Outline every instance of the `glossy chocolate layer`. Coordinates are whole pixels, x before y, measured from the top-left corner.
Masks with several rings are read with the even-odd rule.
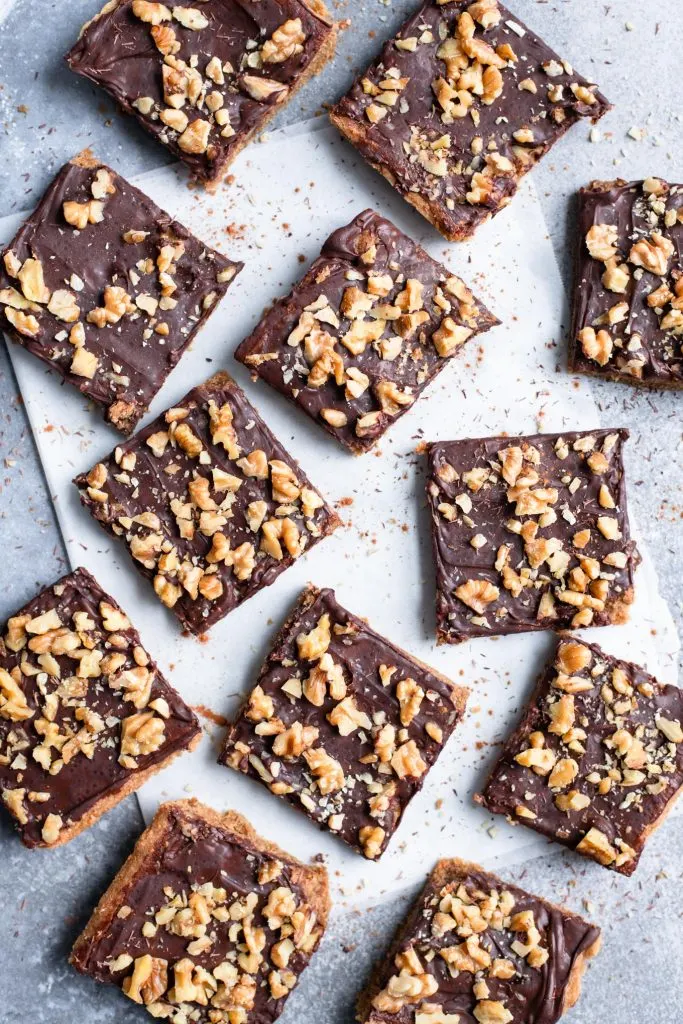
[[[188,746],[200,732],[197,719],[160,673],[154,661],[141,646],[140,637],[114,599],[105,594],[86,570],[78,569],[43,592],[9,620],[0,643],[0,787],[5,804],[15,817],[23,842],[30,847],[59,843],[61,834],[89,815],[88,825],[98,816],[98,804],[125,788],[134,789],[136,775],[166,760],[172,754]]]
[[[134,1002],[143,1003],[153,1017],[169,1017],[183,1006],[193,1022],[271,1024],[281,1013],[290,990],[296,983],[323,933],[301,885],[302,866],[274,858],[265,847],[178,805],[164,805],[151,828],[156,834],[154,842],[128,875],[126,887],[117,891],[116,904],[106,899],[73,950],[72,965],[97,981],[117,984]],[[145,969],[152,957],[153,974]]]
[[[387,957],[373,979],[373,997],[368,1008],[358,1018],[368,1024],[428,1024],[430,1015],[460,1024],[476,1024],[481,1021],[499,1021],[508,1024],[554,1024],[563,1014],[569,986],[578,983],[572,973],[582,968],[581,959],[594,954],[601,931],[578,916],[554,906],[471,865],[456,861],[445,861],[438,864]],[[396,994],[410,986],[423,995],[406,999]]]
[[[643,386],[683,388],[683,187],[654,178],[636,182],[594,182],[579,193],[578,248],[571,343],[570,369]]]
[[[66,57],[71,69],[106,89],[126,112],[133,114],[141,125],[188,165],[194,176],[208,182],[219,180],[234,155],[292,91],[335,33],[322,3],[299,0],[203,0],[195,6],[188,3],[167,6],[138,0],[120,0],[86,25],[77,43]],[[185,132],[195,121],[206,128],[197,146]]]
[[[632,596],[634,571],[640,559],[630,535],[621,447],[629,436],[626,430],[598,430],[590,432],[475,439],[430,444],[427,490],[432,520],[432,535],[437,587],[437,634],[439,642],[458,643],[471,637],[624,622]]]
[[[674,686],[664,686],[636,665],[611,657],[596,646],[569,640],[560,642],[558,652],[541,677],[538,688],[518,728],[507,740],[502,754],[487,783],[482,800],[491,811],[504,814],[626,875],[635,870],[649,832],[655,827],[683,784],[683,692]],[[535,743],[536,753],[528,753]]]
[[[279,634],[259,676],[257,685],[229,732],[220,761],[260,781],[370,859],[380,858],[399,824],[405,808],[424,783],[427,774],[463,714],[467,693],[411,658],[338,604],[332,590],[306,590]]]
[[[372,447],[398,417],[407,412],[419,395],[467,340],[499,323],[461,281],[392,224],[371,210],[366,210],[328,238],[319,257],[299,284],[267,312],[253,333],[237,349],[236,358],[294,402],[350,450],[361,453]]]
[[[229,375],[221,373],[191,391],[176,405],[76,481],[83,503],[109,534],[123,538],[140,572],[152,581],[157,595],[190,631],[200,635],[245,600],[275,580],[300,554],[338,526],[338,518],[317,493],[298,465],[290,458]]]
[[[91,159],[77,160],[64,166],[6,251],[0,273],[0,326],[87,396],[105,407],[108,419],[126,434],[132,430],[243,264],[235,263],[205,245],[124,179]],[[86,220],[79,229],[74,223],[80,215]]]
[[[509,203],[521,178],[575,122],[583,118],[598,120],[609,108],[609,102],[501,4],[475,3],[463,0],[447,3],[426,0],[332,111],[332,120],[374,166],[447,237],[453,240],[469,237],[479,225]]]

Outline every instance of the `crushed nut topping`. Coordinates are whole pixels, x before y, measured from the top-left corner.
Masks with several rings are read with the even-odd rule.
[[[411,1020],[419,1024],[460,1024],[465,1013],[480,1024],[502,1024],[531,1019],[545,990],[547,972],[552,973],[555,996],[560,995],[570,983],[573,960],[581,950],[590,956],[596,952],[599,930],[575,915],[551,906],[468,863],[442,860],[434,870],[408,920],[393,956],[377,969],[373,988],[380,989],[371,1001],[374,1010],[385,1021]],[[449,1012],[456,1004],[459,1011]]]
[[[127,616],[99,587],[87,572],[80,568],[45,591],[8,622],[0,646],[0,789],[4,802],[16,820],[26,846],[51,845],[69,840],[81,828],[84,814],[99,814],[99,800],[108,801],[138,769],[147,770],[191,743],[200,731],[195,717],[166,682],[143,647]]]
[[[639,182],[594,182],[580,193],[580,222],[589,259],[583,256],[574,308],[574,345],[570,361],[574,370],[607,375],[634,384],[683,387],[683,268],[679,257],[683,235],[683,187],[652,178]]]
[[[627,432],[602,430],[588,434],[542,435],[512,439],[508,437],[433,444],[429,448],[430,470],[428,494],[436,543],[438,641],[458,643],[467,637],[546,628],[568,628],[622,621],[632,597],[632,577],[639,558],[629,534],[625,503],[621,451]]]
[[[498,322],[474,297],[467,286],[383,217],[368,209],[330,236],[309,271],[288,296],[274,305],[236,352],[237,359],[324,425],[345,446],[356,452],[368,451],[398,417],[410,408],[427,385],[468,340]]]
[[[60,171],[40,204],[3,257],[4,269],[0,267],[0,321],[6,320],[16,339],[106,409],[108,419],[125,434],[131,431],[208,314],[207,298],[222,295],[241,267],[203,245],[114,172],[82,154]],[[168,117],[185,116],[181,110],[169,110]],[[54,254],[58,248],[61,255],[57,265]]]
[[[220,761],[256,778],[372,860],[381,857],[405,809],[461,717],[466,693],[424,668],[341,607],[330,590],[307,589],[287,621],[241,713],[231,727]]]
[[[108,532],[123,539],[137,567],[151,580],[157,597],[193,632],[200,634],[259,589],[338,524],[338,520],[262,422],[239,389],[225,373],[189,393],[178,406],[171,409],[92,471],[77,480],[83,502]]]
[[[483,800],[489,809],[527,820],[531,827],[626,875],[634,871],[648,835],[683,784],[683,701],[677,688],[661,685],[637,666],[609,657],[596,646],[569,639],[560,640],[553,663],[547,669],[524,721],[506,747],[485,788]]]

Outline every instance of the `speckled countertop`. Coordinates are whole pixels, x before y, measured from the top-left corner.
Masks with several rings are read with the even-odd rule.
[[[590,2],[586,0],[509,0],[513,10],[599,86],[616,106],[592,136],[585,124],[575,128],[534,173],[555,248],[568,282],[575,190],[592,178],[660,176],[683,181],[683,109],[680,105],[680,55],[683,50],[681,0]],[[0,1024],[66,1024],[71,1021],[134,1023],[146,1018],[115,991],[78,977],[65,962],[68,950],[104,886],[110,881],[142,827],[135,798],[131,798],[64,849],[28,854],[14,837],[4,815],[0,821],[0,846],[4,867],[0,877]],[[60,164],[87,145],[127,177],[165,163],[167,154],[118,112],[104,94],[68,73],[61,59],[84,21],[98,9],[97,0],[0,0],[0,216],[32,206]],[[683,913],[678,895],[683,874],[683,817],[678,816],[654,836],[633,879],[621,878],[567,853],[543,857],[506,872],[508,879],[593,917],[605,929],[605,949],[587,972],[582,1001],[565,1019],[572,1024],[642,1024],[683,1019]],[[639,393],[618,384],[593,384],[604,424],[629,426],[634,437],[627,454],[631,503],[658,567],[661,587],[680,629],[683,618],[683,466],[683,394]],[[66,569],[65,559],[48,494],[6,352],[0,342],[0,541],[5,565],[0,592],[0,621]],[[282,1017],[283,1024],[340,1024],[352,1021],[354,996],[373,959],[381,955],[412,893],[389,906],[366,912],[337,910],[322,949]],[[321,101],[333,102],[415,4],[412,0],[348,0],[334,4],[337,16],[353,23],[342,36],[336,61],[281,114],[276,127],[319,113]]]

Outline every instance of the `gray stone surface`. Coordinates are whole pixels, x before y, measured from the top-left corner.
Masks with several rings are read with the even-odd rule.
[[[554,245],[568,283],[575,189],[593,177],[658,175],[680,181],[683,176],[679,74],[683,37],[680,0],[590,2],[586,0],[510,0],[516,14],[535,28],[586,75],[594,77],[616,108],[600,125],[600,142],[589,142],[589,129],[579,125],[535,173]],[[0,1024],[66,1024],[72,1020],[129,1024],[146,1018],[117,993],[80,978],[66,964],[67,951],[103,887],[108,883],[142,827],[134,797],[63,850],[27,853],[13,836],[4,816],[0,821],[3,870],[0,876]],[[97,6],[96,0],[0,0],[0,216],[32,206],[58,166],[86,144],[127,176],[164,164],[166,155],[96,89],[70,75],[60,58]],[[546,856],[506,872],[509,879],[588,914],[604,927],[604,952],[588,971],[582,1001],[566,1019],[574,1024],[643,1024],[650,1021],[679,1021],[683,1016],[683,924],[679,893],[683,870],[683,818],[678,817],[655,835],[634,879],[623,879],[568,854]],[[594,384],[603,422],[631,427],[633,439],[628,456],[632,504],[659,568],[661,585],[679,626],[683,615],[682,453],[681,394],[642,394],[618,384]],[[0,621],[65,569],[65,560],[49,497],[5,351],[0,344],[0,543],[4,562],[0,592]],[[282,1018],[284,1024],[341,1024],[352,1020],[353,998],[374,957],[380,956],[412,893],[371,912],[338,907],[324,947]],[[335,5],[337,16],[354,22],[342,37],[336,62],[278,117],[280,126],[310,115],[336,98],[413,5],[413,0],[346,2]],[[563,372],[564,351],[559,343],[558,372]]]

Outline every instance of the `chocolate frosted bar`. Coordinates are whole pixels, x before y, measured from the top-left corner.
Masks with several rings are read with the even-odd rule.
[[[80,568],[48,588],[8,620],[0,642],[0,792],[26,847],[57,846],[68,842],[141,785],[180,752],[195,746],[201,735],[196,717],[163,677],[125,613],[84,568]]]
[[[256,779],[370,859],[378,859],[385,850],[409,802],[421,788],[428,773],[463,714],[468,693],[389,642],[337,603],[333,591],[308,587],[279,633],[256,685],[229,732],[220,761]]]
[[[584,117],[595,122],[611,108],[606,99],[496,0],[442,2],[427,0],[385,46],[379,57],[331,112],[331,120],[364,157],[450,241],[463,240],[510,202],[521,179],[571,126]]]
[[[252,334],[238,347],[235,357],[309,414],[350,450],[359,453],[369,450],[397,418],[404,414],[467,340],[499,323],[462,282],[388,221],[369,209],[329,237],[312,267],[290,294],[273,305]]]
[[[271,1024],[281,1015],[288,997],[315,952],[325,928],[330,906],[325,868],[303,865],[277,847],[258,836],[245,819],[233,812],[219,814],[193,799],[164,804],[113,881],[72,950],[71,963],[79,971],[100,982],[116,984],[130,1000],[145,1007],[152,1018],[192,1024]]]
[[[600,951],[600,930],[576,914],[512,886],[474,864],[456,860],[442,860],[436,865],[423,891],[398,934],[387,956],[377,967],[370,984],[358,1003],[358,1021],[368,1024],[553,1024],[579,1000],[586,963]]]
[[[307,549],[340,525],[338,517],[316,492],[299,466],[291,459],[228,374],[219,373],[193,391],[76,481],[83,503],[108,533],[125,541],[137,569],[151,581],[158,597],[191,633],[202,634],[250,596],[269,585]]]
[[[662,685],[640,667],[607,655],[599,647],[569,638],[560,641],[554,658],[541,677],[535,693],[517,729],[510,736],[479,800],[492,812],[502,813],[626,876],[634,873],[648,837],[663,821],[683,786],[683,690]]]
[[[640,182],[596,181],[579,193],[579,242],[570,351],[570,370],[648,387],[683,388],[683,185],[672,185],[655,177]]]
[[[122,432],[130,433],[242,266],[211,250],[132,185],[85,152],[64,166],[5,252],[0,270],[0,327],[10,333],[13,339],[53,368],[88,397],[105,408],[107,419]]]
[[[334,53],[336,28],[321,0],[202,0],[195,5],[181,4],[170,6],[147,0],[115,0],[106,4],[98,15],[84,26],[79,39],[66,58],[72,70],[107,90],[126,112],[134,115],[142,126],[188,166],[194,177],[213,187],[219,182],[238,153],[310,77],[318,73]]]
[[[640,559],[630,535],[621,447],[629,436],[627,430],[598,430],[590,432],[438,442],[429,446],[428,499],[431,511],[437,592],[437,642],[458,643],[472,637],[523,632],[541,629],[565,629],[625,622],[633,595],[633,574]]]

